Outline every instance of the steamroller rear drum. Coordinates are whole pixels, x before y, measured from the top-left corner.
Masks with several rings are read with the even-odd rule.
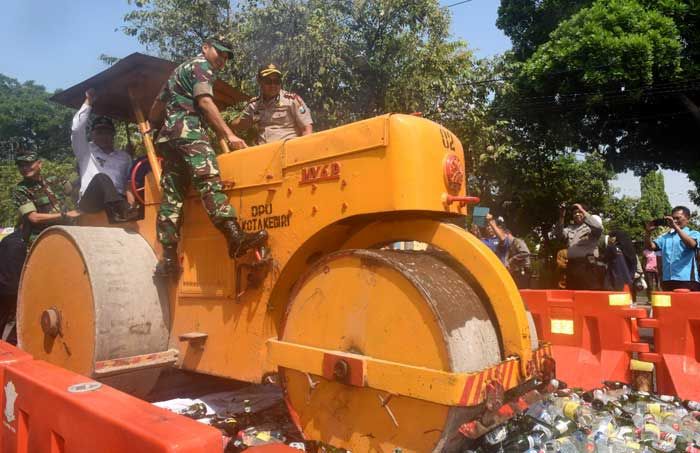
[[[23,270],[18,299],[18,341],[21,348],[35,357],[86,376],[95,377],[95,366],[97,362],[165,351],[168,347],[169,331],[169,307],[166,294],[161,296],[153,280],[156,257],[147,242],[137,233],[118,228],[55,226],[44,231],[34,243]],[[143,396],[152,389],[160,373],[157,367],[101,378],[102,382],[134,395]]]
[[[405,364],[458,373],[480,370],[500,362],[502,355],[494,320],[475,289],[444,261],[429,253],[380,250],[345,250],[328,255],[316,263],[295,287],[289,304],[281,337],[283,341],[320,348],[354,353]],[[354,451],[391,451],[395,448],[418,452],[458,450],[461,438],[457,431],[460,425],[475,413],[473,409],[451,407],[403,396],[394,396],[383,406],[387,393],[365,387],[356,387],[289,369],[282,369],[281,374],[287,397],[301,427],[308,437]]]

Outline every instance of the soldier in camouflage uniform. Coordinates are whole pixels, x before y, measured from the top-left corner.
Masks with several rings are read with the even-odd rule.
[[[252,234],[243,232],[236,219],[235,209],[230,205],[222,187],[216,155],[209,142],[205,128],[207,124],[234,149],[247,147],[245,142],[234,134],[226,124],[213,100],[213,87],[216,72],[222,69],[232,54],[231,46],[219,38],[208,38],[202,46],[202,54],[180,65],[174,70],[155,101],[148,118],[154,127],[162,125],[156,140],[158,152],[164,159],[161,183],[163,195],[156,224],[158,237],[165,251],[156,271],[159,276],[174,275],[179,272],[179,262],[177,256],[177,245],[183,204],[190,180],[200,195],[204,206],[211,220],[227,239],[229,256],[233,258],[241,256],[249,249],[262,244],[267,240],[267,232],[263,230]]]
[[[256,144],[263,144],[311,134],[313,121],[309,109],[301,98],[296,94],[281,89],[281,72],[273,63],[260,68],[257,74],[257,80],[260,87],[260,96],[253,98],[246,106],[242,114],[232,125],[235,130],[254,127],[257,133]]]
[[[72,185],[66,181],[50,176],[44,178],[41,174],[42,163],[35,151],[27,150],[21,150],[16,155],[15,161],[23,178],[14,188],[12,194],[13,202],[18,211],[24,240],[27,245],[31,245],[40,232],[49,226],[59,224],[74,224],[81,212],[69,209],[67,198],[72,190]]]

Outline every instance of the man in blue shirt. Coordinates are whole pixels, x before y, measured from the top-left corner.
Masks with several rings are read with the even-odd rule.
[[[672,211],[671,216],[664,216],[671,231],[661,236],[654,241],[651,240],[651,232],[657,227],[652,220],[646,224],[645,245],[652,250],[661,250],[663,263],[662,270],[661,286],[664,291],[672,291],[676,289],[687,289],[691,291],[700,291],[700,278],[697,267],[696,255],[700,233],[687,227],[691,213],[688,208],[683,206],[677,206]]]

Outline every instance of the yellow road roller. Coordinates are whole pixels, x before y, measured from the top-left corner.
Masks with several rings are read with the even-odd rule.
[[[143,218],[132,223],[110,225],[104,213],[82,216],[79,226],[54,226],[44,231],[32,246],[22,276],[18,309],[19,347],[42,359],[140,396],[148,392],[166,366],[253,383],[277,375],[293,418],[306,437],[354,451],[454,451],[470,422],[487,425],[493,413],[554,374],[548,346],[538,343],[517,288],[498,258],[482,242],[458,226],[473,199],[465,191],[466,170],[462,145],[454,134],[434,122],[413,115],[387,114],[303,137],[228,152],[224,143],[218,160],[226,193],[246,231],[269,230],[268,247],[232,261],[223,237],[211,224],[196,192],[186,197],[179,253],[183,270],[179,277],[166,282],[153,278],[160,247],[155,237],[155,219],[160,200],[159,164],[144,115],[174,66],[172,62],[134,53],[97,75],[54,96],[56,102],[78,108],[88,87],[101,93],[94,112],[138,124],[151,168],[141,191]],[[222,109],[247,98],[241,92],[218,80],[213,97]],[[423,251],[395,250],[392,244],[411,241],[427,245]]]

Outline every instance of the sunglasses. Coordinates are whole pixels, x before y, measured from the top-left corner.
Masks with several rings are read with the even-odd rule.
[[[262,83],[266,85],[281,85],[281,79],[276,78],[272,79],[267,78],[263,79],[262,78]]]

